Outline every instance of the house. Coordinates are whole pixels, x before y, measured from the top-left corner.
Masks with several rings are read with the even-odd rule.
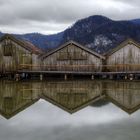
[[[127,40],[123,42],[117,47],[109,52],[106,56],[106,71],[115,72],[127,72],[136,71],[140,71],[140,44],[138,44],[138,43],[131,39],[127,39]]]
[[[101,72],[102,70],[102,64],[105,57],[83,46],[73,41],[70,41],[61,46],[46,54],[41,57],[42,63],[42,69],[45,71],[56,71],[67,72],[65,71],[74,72]]]
[[[6,34],[0,40],[0,72],[3,73],[8,73],[16,72],[18,70],[28,69],[32,70],[37,68],[32,67],[32,65],[38,65],[39,61],[38,56],[43,53],[42,52],[41,50],[29,42],[27,41],[20,40],[16,38],[12,35]]]

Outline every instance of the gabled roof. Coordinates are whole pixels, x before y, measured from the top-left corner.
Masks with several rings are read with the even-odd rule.
[[[107,56],[109,56],[116,52],[127,45],[128,44],[132,44],[139,48],[140,48],[140,44],[132,39],[130,38],[124,41],[119,45],[115,48],[109,51],[106,55]]]
[[[4,41],[3,40],[8,38],[9,39],[17,43],[18,44],[32,53],[37,54],[41,54],[44,52],[42,50],[31,43],[27,41],[23,40],[20,39],[20,40],[16,38],[12,35],[8,34],[6,34],[0,38],[0,41]]]
[[[101,59],[105,59],[105,57],[87,48],[74,41],[71,40],[71,41],[66,42],[66,43],[59,47],[43,55],[42,56],[43,59],[47,57],[60,50],[64,48],[69,45],[74,45],[82,49],[83,50],[84,50],[92,54]]]

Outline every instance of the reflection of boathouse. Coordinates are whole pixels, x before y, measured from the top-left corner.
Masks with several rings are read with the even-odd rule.
[[[12,117],[26,108],[33,104],[37,101],[38,101],[39,97],[38,98],[38,93],[33,90],[34,88],[31,83],[25,84],[27,83],[16,83],[5,81],[0,81],[0,114],[4,116],[4,117],[8,119]]]
[[[123,110],[130,114],[134,112],[140,108],[140,83],[138,82],[121,82],[99,81],[93,81],[88,80],[84,81],[57,81],[35,82],[18,82],[0,81],[0,114],[4,116],[4,117],[8,119],[12,117],[30,106],[36,102],[41,98],[57,106],[70,113],[73,113],[80,110],[85,107],[89,106],[90,104],[93,108],[94,111],[94,107],[101,107],[108,105],[108,102],[111,102]]]
[[[60,81],[55,81],[57,82],[47,82],[43,84],[43,91],[42,98],[46,99],[46,100],[51,102],[52,103],[69,112],[72,113],[79,110],[84,107],[87,106],[92,103],[98,100],[99,100],[105,96],[103,95],[102,94],[102,83],[98,82],[86,81],[68,81],[64,82]]]
[[[106,95],[107,99],[122,109],[130,114],[134,112],[140,108],[140,83],[136,82],[132,83],[133,82],[108,82],[106,85]]]

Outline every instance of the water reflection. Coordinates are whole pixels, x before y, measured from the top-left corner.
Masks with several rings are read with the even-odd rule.
[[[3,81],[0,81],[0,112],[4,117],[8,119],[20,112],[37,101],[38,101],[39,97],[38,98],[38,93],[34,92],[33,91],[34,88],[33,87],[34,84],[30,83],[19,83]]]
[[[87,106],[93,102],[99,100],[104,97],[103,93],[102,92],[102,83],[98,81],[99,82],[85,81],[69,81],[65,82],[61,81],[63,82],[53,82],[43,83],[43,92],[42,97],[48,101],[49,101],[54,104],[55,104],[65,110],[69,112],[70,113],[77,112],[75,111],[79,110],[84,107]]]
[[[130,114],[134,112],[140,108],[140,83],[138,82],[110,82],[108,83],[107,81],[106,86],[106,95],[107,99],[119,107],[123,110]]]
[[[119,82],[111,81],[91,81],[85,80],[87,81],[49,81],[39,82],[35,81],[25,82],[16,82],[4,81],[0,81],[0,114],[6,118],[8,119],[12,117],[18,113],[22,111],[36,102],[40,99],[46,100],[46,101],[50,102],[55,105],[70,113],[73,113],[89,105],[93,107],[97,107],[104,106],[108,104],[108,102],[111,102],[123,110],[130,114],[134,112],[140,108],[140,82],[123,82],[117,81]]]

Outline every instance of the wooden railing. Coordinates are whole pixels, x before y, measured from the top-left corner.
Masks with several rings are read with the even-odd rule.
[[[95,71],[101,71],[100,66],[96,67],[98,66],[95,67],[95,65],[32,65],[26,64],[22,64],[19,66],[19,70],[24,70],[22,69],[27,70],[34,70],[49,71],[76,71],[80,72],[81,71],[86,71],[84,72],[88,71],[92,71],[90,72]]]

